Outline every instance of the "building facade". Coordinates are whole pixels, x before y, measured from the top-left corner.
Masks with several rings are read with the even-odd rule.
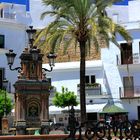
[[[17,79],[18,72],[12,71],[10,71],[6,62],[7,62],[6,57],[4,53],[8,51],[9,49],[13,49],[17,55],[13,67],[17,67],[19,64],[20,63],[19,58],[20,53],[24,50],[22,49],[27,46],[27,36],[25,31],[30,24],[31,22],[31,18],[29,12],[29,5],[25,3],[25,1],[20,2],[22,1],[10,0],[0,0],[0,52],[4,52],[0,54],[0,61],[1,59],[0,66],[0,88],[2,88],[2,81],[5,79],[9,80],[8,81],[8,85],[7,89],[8,91],[13,93],[15,91],[13,87],[13,85]]]
[[[118,3],[107,9],[108,14],[114,21],[123,26],[130,32],[133,38],[133,42],[129,46],[120,36],[116,36],[121,47],[121,50],[111,43],[109,48],[102,48],[101,50],[100,59],[96,60],[91,59],[86,62],[86,103],[88,108],[88,105],[92,105],[91,109],[88,109],[87,108],[87,113],[96,113],[96,119],[98,118],[98,114],[102,111],[106,104],[113,103],[118,106],[125,109],[128,113],[128,116],[130,120],[140,119],[140,92],[139,77],[140,63],[139,59],[140,49],[140,39],[139,35],[140,29],[140,17],[139,13],[140,1],[136,0],[125,0],[121,3]],[[6,49],[13,49],[17,54],[15,62],[13,67],[19,66],[19,56],[26,45],[27,47],[27,35],[25,31],[28,25],[32,24],[36,28],[42,28],[48,24],[53,19],[50,17],[45,18],[42,22],[40,19],[40,15],[47,8],[43,6],[40,0],[27,0],[23,1],[15,0],[1,0],[0,31],[0,46],[2,50]],[[47,73],[47,78],[50,78],[54,87],[55,87],[57,91],[61,91],[61,86],[67,87],[70,91],[74,91],[79,99],[79,76],[80,78],[79,69],[80,65],[78,61],[73,61],[75,60],[69,58],[70,62],[63,62],[63,60],[55,65],[54,71]],[[0,83],[2,83],[1,81],[6,78],[9,82],[9,91],[14,92],[13,84],[14,84],[16,80],[17,72],[11,72],[8,67],[6,63],[6,58],[3,53],[0,57],[0,60],[4,60],[0,64]],[[60,118],[56,118],[57,123],[67,119],[63,116],[58,117]],[[50,110],[52,117],[58,116],[55,112],[51,112],[51,108]],[[53,92],[50,96],[50,106],[52,101]],[[46,64],[44,64],[45,69],[46,68],[50,67]]]
[[[135,120],[140,119],[140,90],[139,79],[140,73],[139,75],[140,65],[140,39],[139,35],[140,31],[140,17],[138,13],[140,5],[140,1],[134,0],[132,1],[125,1],[124,5],[118,4],[108,8],[107,11],[108,14],[114,21],[123,26],[129,31],[133,38],[133,42],[128,44],[118,35],[116,36],[121,48],[121,49],[117,48],[114,44],[110,43],[110,48],[101,48],[101,56],[100,60],[91,60],[86,62],[86,105],[91,104],[92,106],[92,113],[96,113],[98,119],[98,113],[103,110],[106,104],[114,104],[119,107],[126,110],[128,113],[128,118],[131,120]],[[74,91],[79,98],[79,89],[78,85],[80,81],[79,78],[80,78],[79,69],[80,65],[78,61],[72,62],[68,62],[56,63],[55,67],[53,72],[47,74],[48,77],[51,78],[52,84],[56,89],[56,90],[61,92],[61,86],[67,87],[70,91]],[[98,87],[93,86],[87,87],[95,83],[98,84]],[[102,107],[100,111],[96,110],[99,106]],[[48,67],[48,65],[44,63],[44,67]],[[87,113],[91,113],[91,112],[87,108]],[[60,120],[62,120],[61,116]],[[51,99],[50,102],[51,104]]]

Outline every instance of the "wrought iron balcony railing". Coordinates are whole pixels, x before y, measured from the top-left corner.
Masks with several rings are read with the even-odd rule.
[[[119,92],[120,90],[120,96],[121,100],[123,98],[136,98],[140,97],[140,86],[136,86],[132,87],[120,87]]]
[[[9,19],[12,20],[10,19],[15,20],[16,19],[16,15],[17,14],[13,13],[4,12],[4,13],[0,15],[0,18],[3,19]]]
[[[101,84],[97,83],[87,83],[86,85],[85,83],[86,96],[92,96],[101,95]],[[78,83],[77,88],[78,96],[80,93],[80,86]]]
[[[117,61],[117,65],[131,64],[140,64],[140,54],[139,53],[136,53],[132,54],[118,55],[116,57]]]
[[[4,13],[4,18],[9,19],[15,19],[16,18],[16,14],[12,13]]]

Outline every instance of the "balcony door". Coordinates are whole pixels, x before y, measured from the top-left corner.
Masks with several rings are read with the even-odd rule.
[[[121,49],[121,64],[132,64],[133,63],[132,50],[132,42],[131,44],[123,43],[120,45]]]
[[[137,107],[138,111],[138,120],[140,120],[140,106]]]
[[[134,97],[134,86],[133,77],[123,77],[124,93],[124,97]]]

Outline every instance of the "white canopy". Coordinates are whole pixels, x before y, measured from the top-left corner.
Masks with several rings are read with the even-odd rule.
[[[63,110],[68,110],[68,108],[62,108],[54,106],[49,106],[49,114],[61,114]]]
[[[96,112],[98,113],[103,111],[104,106],[105,108],[106,103],[104,104],[92,104],[86,105],[86,107],[87,113]]]
[[[106,103],[102,104],[90,104],[86,105],[86,109],[87,113],[98,112],[96,113],[102,112],[103,109],[106,104]],[[60,114],[64,111],[67,111],[68,109],[68,107],[64,108],[62,108],[54,106],[50,106],[49,109],[49,114]],[[76,110],[80,110],[80,105],[77,106],[73,108]]]

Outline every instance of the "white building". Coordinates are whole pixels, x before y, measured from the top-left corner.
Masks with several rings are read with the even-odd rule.
[[[1,4],[0,2],[0,52],[5,52],[9,50],[9,49],[13,49],[14,51],[17,55],[15,59],[15,64],[14,62],[13,68],[21,66],[20,65],[20,63],[19,56],[23,50],[27,45],[27,36],[25,31],[27,28],[29,24],[30,26],[31,18],[27,6],[27,5],[22,2],[21,4],[15,2],[17,1],[13,1],[13,3],[7,2],[9,1],[5,2],[7,0],[0,0]],[[9,70],[7,63],[6,57],[4,53],[1,53],[0,56],[0,88],[2,88],[2,81],[5,79],[7,79],[9,83],[7,89],[10,92],[14,92],[13,84],[14,84],[17,79],[18,72]]]
[[[109,49],[105,48],[101,49],[101,60],[94,61],[94,60],[86,62],[86,81],[90,83],[99,83],[100,87],[91,87],[86,89],[86,99],[87,107],[91,104],[92,106],[91,110],[87,109],[87,113],[92,113],[96,116],[95,114],[100,113],[106,104],[114,102],[118,106],[127,110],[129,119],[140,119],[140,91],[139,78],[140,62],[139,58],[140,44],[140,17],[139,13],[140,1],[138,0],[133,0],[131,1],[125,0],[125,5],[114,5],[107,9],[109,16],[116,22],[127,28],[133,37],[133,41],[130,47],[126,49],[127,44],[120,36],[116,36],[124,53],[121,52],[115,45],[111,43]],[[3,4],[0,21],[0,32],[1,38],[0,40],[4,40],[0,47],[3,49],[13,49],[17,54],[16,61],[13,66],[14,67],[20,66],[20,61],[18,58],[22,51],[25,46],[27,46],[27,42],[25,30],[31,21],[29,10],[24,4],[2,3]],[[54,69],[51,73],[47,73],[47,77],[51,79],[53,87],[54,85],[57,91],[61,91],[61,86],[67,87],[70,91],[74,91],[79,97],[79,89],[78,85],[80,81],[79,78],[79,62],[68,62],[66,63],[56,63]],[[42,7],[41,0],[30,0],[30,11],[32,19],[32,25],[37,28],[41,28],[47,25],[53,18],[47,17],[45,20],[41,21],[40,18],[41,13],[45,10],[45,7]],[[6,58],[4,55],[0,55],[0,71],[1,79],[6,78],[11,84],[11,92],[14,92],[14,88],[12,86],[16,79],[18,72],[14,72],[10,71],[6,63]],[[59,121],[66,118],[59,117],[57,121]],[[46,64],[44,64],[45,69],[50,67]],[[128,71],[127,66],[129,66],[129,76]],[[52,113],[52,115],[57,115]],[[131,63],[128,65],[126,64]]]
[[[97,105],[100,106],[102,105],[103,110],[103,104],[112,103],[112,102],[119,107],[124,108],[128,113],[128,118],[131,120],[140,119],[140,79],[139,81],[140,72],[139,74],[140,68],[140,35],[139,37],[140,31],[140,17],[139,13],[140,1],[136,0],[128,1],[128,5],[114,5],[106,10],[110,17],[116,22],[120,24],[126,28],[131,34],[133,38],[133,41],[130,46],[119,36],[116,37],[121,46],[121,50],[117,48],[114,44],[110,43],[110,48],[105,48],[101,49],[101,60],[95,61],[86,61],[86,78],[87,82],[95,82],[100,84],[102,88],[94,88],[86,89],[86,104],[92,104],[93,113],[97,112],[99,111],[95,111],[95,108],[98,108]],[[80,74],[79,73],[79,62],[69,62],[65,63],[56,63],[54,69],[51,73],[47,73],[47,75],[52,81],[52,85],[55,86],[57,91],[61,91],[61,86],[67,87],[70,91],[74,91],[78,96],[79,92],[79,88],[78,87]],[[46,64],[44,64],[45,69],[50,67]],[[88,110],[87,113],[91,113]]]

